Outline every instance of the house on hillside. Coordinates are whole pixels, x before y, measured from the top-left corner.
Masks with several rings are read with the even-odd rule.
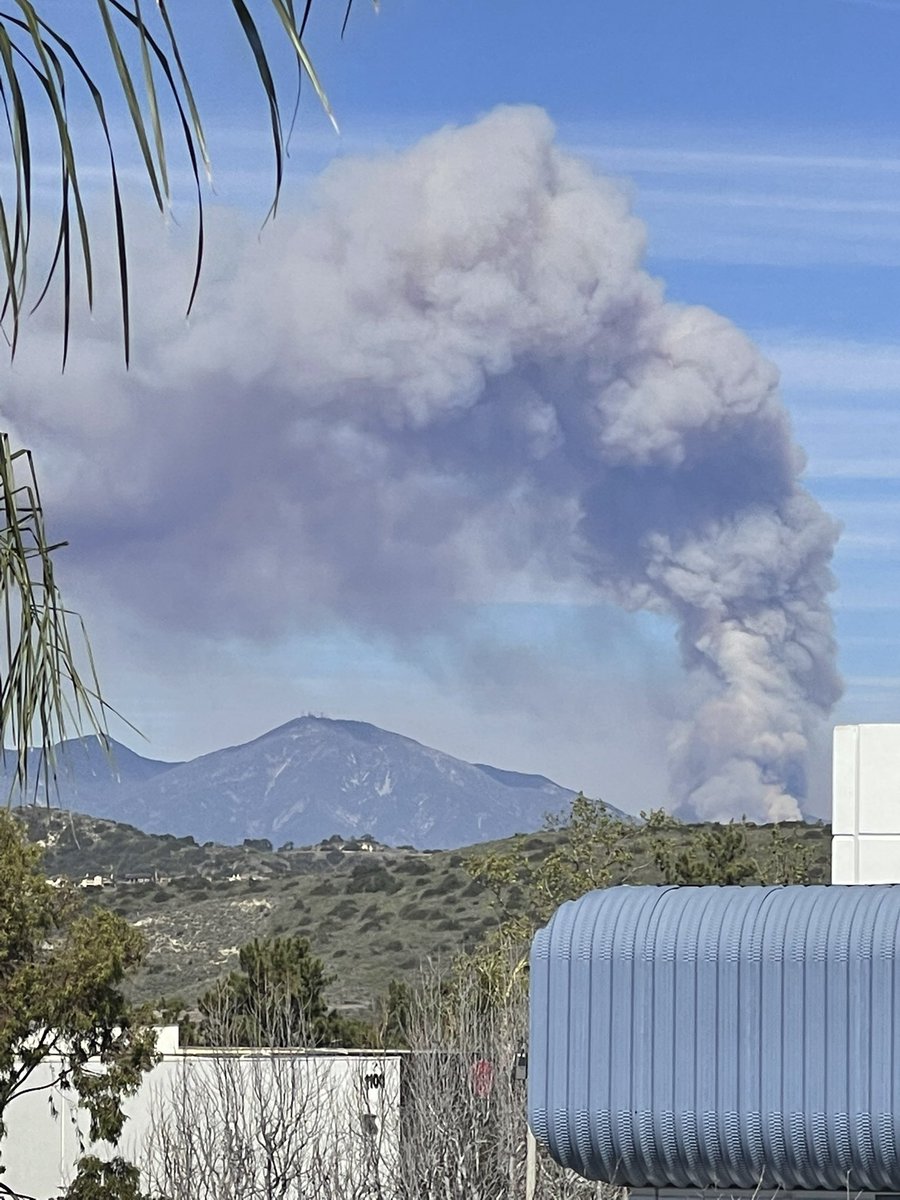
[[[157,883],[160,882],[159,875],[155,870],[144,869],[142,870],[126,870],[121,872],[117,877],[117,881],[122,884],[132,885]]]
[[[378,849],[378,843],[374,838],[366,837],[356,839],[352,839],[340,846],[341,851],[345,853],[352,852],[372,852]]]
[[[84,876],[78,886],[83,889],[98,889],[112,887],[114,882],[109,878],[100,875],[86,876]]]

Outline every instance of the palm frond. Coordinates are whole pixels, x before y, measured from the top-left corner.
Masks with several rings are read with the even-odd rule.
[[[9,171],[0,188],[0,266],[7,284],[0,310],[0,327],[14,353],[26,304],[32,211],[32,132],[35,89],[47,103],[59,158],[60,197],[55,253],[31,310],[46,300],[56,273],[62,271],[62,364],[68,352],[73,300],[73,259],[80,261],[88,309],[94,302],[94,277],[92,244],[69,118],[68,96],[74,85],[87,92],[108,153],[108,172],[114,207],[114,235],[117,252],[123,341],[126,363],[130,353],[130,311],[126,232],[119,173],[108,114],[115,103],[126,111],[155,205],[162,212],[172,203],[170,166],[173,150],[186,154],[194,178],[198,223],[194,277],[186,305],[188,313],[194,301],[203,256],[204,220],[200,182],[201,169],[210,175],[210,155],[201,117],[167,0],[82,0],[83,7],[94,9],[95,23],[85,20],[76,38],[64,35],[62,22],[50,20],[39,0],[7,0],[7,9],[0,8],[0,101],[4,109]],[[314,0],[304,0],[300,12],[295,0],[220,0],[224,15],[230,12],[242,31],[270,119],[274,180],[269,216],[275,213],[283,185],[287,138],[282,120],[282,102],[272,57],[275,41],[287,46],[301,78],[308,80],[329,120],[338,129],[332,107],[306,47],[305,35]],[[97,71],[86,64],[97,60],[97,46],[105,47],[113,72],[115,97],[101,83]],[[348,0],[340,32],[342,36],[354,1]]]
[[[56,776],[55,744],[66,737],[70,729],[89,729],[106,740],[105,710],[90,650],[85,643],[86,674],[78,667],[78,655],[68,626],[73,615],[64,608],[54,577],[52,553],[60,546],[48,543],[38,485],[31,453],[12,449],[8,435],[0,433],[0,605],[5,636],[0,651],[0,727],[3,737],[0,754],[14,753],[16,766],[15,782],[19,790],[26,795],[33,774],[31,748],[38,747],[37,765],[47,793]]]
[[[69,352],[75,277],[80,272],[87,309],[92,307],[96,289],[92,235],[69,118],[69,95],[74,86],[86,93],[107,152],[125,364],[130,356],[131,324],[125,215],[110,117],[114,104],[124,104],[156,207],[163,212],[171,205],[171,142],[186,154],[193,177],[198,227],[193,278],[186,306],[189,313],[197,292],[204,250],[203,172],[210,176],[210,157],[201,117],[166,0],[81,0],[82,8],[93,11],[96,23],[84,19],[76,35],[64,36],[62,23],[50,21],[40,0],[6,0],[0,11],[0,143],[5,135],[9,151],[0,155],[0,286],[5,278],[0,310],[0,330],[14,355],[23,316],[48,300],[54,280],[61,274],[61,345],[63,369]],[[53,553],[59,546],[49,545],[31,452],[12,448],[8,435],[0,432],[0,606],[6,638],[0,650],[0,753],[15,753],[17,789],[27,794],[37,761],[47,797],[57,772],[53,746],[73,731],[91,730],[105,741],[107,705],[101,695],[91,652],[80,619],[66,609],[54,578]],[[333,112],[303,40],[314,0],[305,0],[299,22],[294,0],[220,0],[222,9],[239,21],[269,114],[275,173],[270,215],[277,211],[286,147],[279,89],[269,55],[273,36],[288,44],[300,80],[307,78],[336,129]],[[59,162],[59,203],[49,265],[32,298],[28,295],[33,216],[32,165],[35,96],[45,102]],[[87,63],[95,59],[97,46],[105,47],[114,69],[113,97]],[[78,629],[81,645],[70,637],[70,625]],[[264,33],[266,14],[275,33]],[[35,760],[27,751],[34,745],[40,752]]]

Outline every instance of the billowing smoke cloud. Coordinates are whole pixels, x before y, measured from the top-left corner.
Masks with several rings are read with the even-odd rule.
[[[147,263],[150,285],[136,314],[141,342],[136,366],[125,380],[113,329],[96,326],[61,384],[55,335],[33,327],[4,404],[4,416],[42,454],[48,503],[71,539],[80,569],[104,580],[120,602],[170,626],[269,638],[327,619],[405,639],[452,621],[460,600],[489,599],[496,585],[515,576],[674,616],[695,711],[672,738],[673,797],[697,816],[795,817],[804,796],[808,742],[839,694],[827,597],[835,527],[797,480],[803,464],[777,393],[777,372],[732,324],[706,309],[672,304],[642,266],[646,233],[619,190],[555,145],[552,126],[539,110],[506,108],[467,128],[440,132],[403,154],[336,165],[323,178],[309,212],[277,220],[260,241],[235,220],[219,224],[198,312],[187,326],[173,312],[184,290],[182,261]]]

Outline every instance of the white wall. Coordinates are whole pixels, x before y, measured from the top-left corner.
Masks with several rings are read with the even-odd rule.
[[[841,725],[835,728],[833,745],[832,882],[838,884],[900,883],[900,724]]]
[[[330,1173],[334,1187],[345,1174],[350,1195],[361,1171],[369,1178],[373,1169],[386,1181],[397,1158],[399,1131],[400,1055],[369,1052],[222,1051],[178,1049],[177,1027],[160,1031],[161,1060],[145,1077],[138,1094],[125,1104],[128,1120],[118,1147],[88,1144],[86,1119],[68,1095],[53,1084],[60,1064],[48,1058],[35,1073],[30,1084],[41,1088],[16,1098],[7,1109],[7,1135],[2,1145],[3,1183],[36,1200],[52,1200],[72,1179],[77,1158],[87,1151],[105,1159],[118,1152],[143,1168],[145,1185],[153,1184],[152,1172],[174,1148],[192,1140],[189,1190],[176,1189],[184,1198],[214,1196],[207,1183],[228,1169],[222,1159],[239,1160],[241,1171],[263,1171],[265,1128],[278,1131],[268,1154],[270,1168],[275,1154],[277,1169],[303,1177],[313,1170]],[[287,1196],[301,1195],[305,1188],[289,1188]]]

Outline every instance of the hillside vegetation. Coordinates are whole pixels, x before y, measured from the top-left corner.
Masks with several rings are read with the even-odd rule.
[[[239,948],[253,939],[278,935],[305,935],[334,978],[329,991],[331,1002],[349,1010],[368,1011],[394,979],[413,979],[423,962],[447,963],[462,950],[471,949],[504,920],[516,895],[516,882],[497,900],[496,874],[477,865],[517,862],[526,872],[559,848],[569,835],[565,827],[449,851],[428,852],[405,848],[359,849],[360,842],[333,840],[317,847],[272,849],[261,840],[238,846],[199,845],[191,838],[149,835],[127,825],[52,809],[20,809],[31,840],[42,843],[46,874],[78,881],[98,875],[115,883],[85,889],[94,902],[110,907],[141,929],[150,947],[146,963],[133,985],[138,1000],[178,995],[190,1006],[213,981],[235,965]],[[662,838],[670,866],[685,882],[709,857],[709,832],[717,844],[729,842],[730,834],[720,838],[714,826],[667,827],[662,833],[623,825],[631,861],[612,868],[610,882],[660,882],[661,873],[653,858]],[[830,876],[830,828],[824,825],[781,825],[778,837],[787,838],[808,882],[826,882]],[[730,826],[741,840],[746,883],[773,878],[770,868],[775,845],[772,826]]]

